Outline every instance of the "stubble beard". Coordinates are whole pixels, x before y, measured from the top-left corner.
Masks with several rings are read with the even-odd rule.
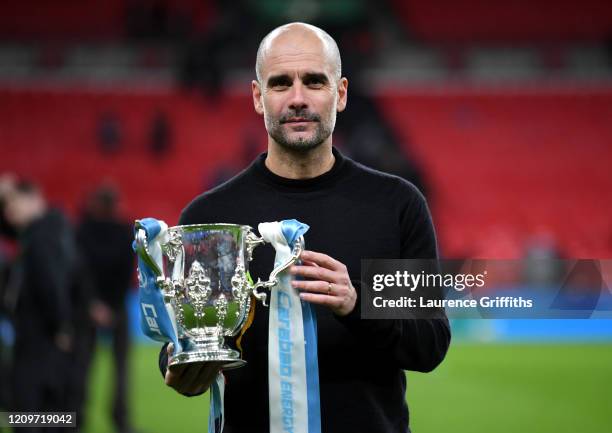
[[[268,133],[273,140],[286,150],[301,152],[307,152],[320,146],[331,134],[334,128],[335,119],[332,119],[328,122],[321,121],[320,117],[317,116],[315,131],[310,138],[300,137],[291,140],[283,126],[282,118],[272,118],[266,114],[266,122]]]

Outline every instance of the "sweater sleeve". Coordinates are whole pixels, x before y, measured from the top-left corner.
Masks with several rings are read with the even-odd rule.
[[[353,281],[358,297],[354,310],[346,316],[337,316],[338,320],[361,339],[376,345],[381,352],[387,354],[401,369],[425,372],[431,371],[441,363],[445,356],[449,346],[451,337],[449,322],[443,309],[439,309],[428,319],[407,319],[361,320],[360,301],[361,282]],[[411,184],[412,198],[400,212],[400,224],[402,233],[400,258],[405,259],[437,259],[437,249],[435,233],[430,214],[425,199]]]

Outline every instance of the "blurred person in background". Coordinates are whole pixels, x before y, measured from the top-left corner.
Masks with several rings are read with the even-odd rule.
[[[72,345],[72,307],[70,299],[70,292],[73,282],[77,252],[71,227],[61,212],[48,206],[40,190],[32,182],[18,181],[12,190],[5,196],[4,213],[7,222],[18,231],[19,252],[6,289],[5,300],[12,317],[15,334],[13,356],[11,396],[12,402],[10,409],[14,411],[68,411],[67,402],[68,378]],[[36,432],[37,428],[24,428],[23,431]],[[44,428],[45,432],[58,431],[52,428]]]
[[[17,177],[12,173],[2,173],[0,176],[0,237],[5,238],[14,238],[16,234],[15,228],[7,222],[4,212],[5,205],[9,195],[14,191],[17,181]]]
[[[80,326],[76,335],[75,345],[77,353],[75,371],[74,396],[85,397],[87,376],[96,344],[96,330],[101,329],[111,334],[115,376],[112,417],[116,430],[121,433],[132,431],[129,419],[127,388],[127,369],[129,342],[128,319],[125,302],[132,280],[135,265],[131,248],[132,236],[131,226],[122,220],[118,214],[118,194],[112,186],[101,186],[87,200],[83,217],[77,231],[78,246],[83,257],[85,280],[88,285],[81,297],[89,297],[88,302],[82,303],[77,313],[85,322],[84,326]],[[77,400],[83,406],[84,397]],[[84,418],[83,407],[80,408]]]
[[[102,114],[97,121],[97,137],[98,145],[102,153],[106,155],[116,154],[121,150],[122,144],[122,124],[120,119],[114,112],[110,111]]]
[[[5,384],[9,383],[9,374],[10,359],[12,343],[12,327],[9,319],[8,310],[5,304],[5,298],[10,266],[12,262],[14,249],[12,245],[16,235],[15,230],[6,220],[4,216],[5,201],[8,195],[13,192],[16,182],[16,177],[10,173],[0,174],[0,383]],[[10,388],[6,386],[0,387],[0,410],[5,410],[9,407]]]
[[[167,154],[172,149],[172,127],[169,119],[167,113],[161,110],[158,110],[151,122],[149,134],[149,148],[153,156],[161,158]]]

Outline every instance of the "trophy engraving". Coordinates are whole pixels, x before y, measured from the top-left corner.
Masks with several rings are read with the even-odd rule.
[[[221,294],[215,302],[215,306],[217,314],[217,328],[219,333],[223,333],[222,332],[224,328],[225,321],[227,314],[227,310],[228,302],[224,294]]]
[[[239,306],[235,313],[236,317],[240,317],[240,312],[248,310],[246,307],[246,303],[249,298],[249,288],[245,272],[244,266],[241,264],[236,267],[235,273],[231,280],[232,290],[232,294],[238,302]]]
[[[163,245],[164,254],[165,253],[169,260],[174,262],[182,251],[181,235],[180,232],[172,231],[169,235],[169,239],[168,243]]]
[[[204,308],[211,292],[211,281],[206,275],[205,271],[201,264],[197,261],[194,261],[189,271],[189,275],[185,280],[185,285],[188,300],[194,308],[194,313],[197,319],[202,319],[205,313]]]

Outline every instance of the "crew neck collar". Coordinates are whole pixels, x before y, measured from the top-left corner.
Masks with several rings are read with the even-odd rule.
[[[268,183],[288,190],[301,191],[308,191],[331,183],[336,180],[346,165],[346,159],[337,148],[332,147],[332,152],[335,159],[334,164],[330,170],[320,175],[313,178],[303,179],[291,179],[279,176],[268,169],[265,164],[265,160],[267,156],[267,152],[261,153],[253,163],[251,168],[257,175],[261,179]]]

